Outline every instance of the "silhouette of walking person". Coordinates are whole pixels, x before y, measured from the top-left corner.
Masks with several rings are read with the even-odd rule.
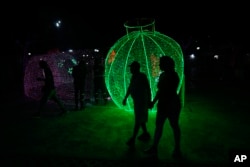
[[[180,144],[180,138],[181,134],[179,124],[178,122],[181,109],[181,101],[179,96],[177,93],[177,88],[179,84],[179,78],[175,70],[175,64],[172,58],[171,58],[167,56],[164,56],[160,58],[160,68],[163,72],[161,73],[157,87],[158,87],[158,90],[152,102],[151,103],[150,108],[152,108],[154,104],[158,101],[157,107],[156,120],[156,125],[154,135],[153,143],[151,147],[145,150],[144,150],[146,154],[152,154],[157,155],[158,147],[159,142],[162,136],[164,124],[166,120],[167,119],[168,119],[171,127],[173,129],[175,145],[172,157],[180,157],[181,155]]]
[[[150,139],[150,135],[147,129],[146,122],[147,124],[148,118],[148,106],[151,100],[151,92],[149,82],[146,75],[144,73],[140,72],[140,64],[136,61],[134,61],[130,66],[130,71],[132,74],[131,80],[125,96],[123,100],[123,105],[126,105],[126,102],[129,95],[132,97],[134,105],[134,116],[135,116],[133,133],[132,137],[125,143],[132,148],[135,144],[135,140],[139,131],[141,127],[143,132],[138,138],[139,140],[144,141],[148,140]]]
[[[73,67],[72,75],[73,77],[74,91],[75,109],[76,110],[80,109],[79,108],[79,102],[80,104],[80,108],[81,110],[84,109],[85,105],[84,103],[85,87],[85,81],[87,73],[87,69],[85,61],[82,58],[77,65]]]
[[[43,85],[42,92],[43,94],[40,100],[40,102],[39,106],[38,111],[34,116],[39,117],[43,111],[45,106],[48,101],[48,100],[52,100],[58,104],[61,110],[61,111],[60,115],[67,112],[67,111],[63,104],[59,99],[57,96],[54,82],[54,78],[51,70],[47,62],[43,60],[40,60],[39,62],[39,66],[42,70],[43,68],[43,78],[39,77],[36,79],[39,81],[43,81],[44,83],[44,87]]]

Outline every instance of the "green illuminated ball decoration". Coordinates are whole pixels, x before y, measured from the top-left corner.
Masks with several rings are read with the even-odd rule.
[[[105,80],[106,86],[111,97],[114,102],[118,107],[128,111],[133,111],[133,102],[131,96],[127,99],[127,103],[124,107],[122,104],[122,101],[126,93],[128,86],[130,82],[131,75],[129,65],[135,60],[139,62],[141,66],[140,71],[145,73],[149,80],[151,89],[152,99],[155,95],[157,90],[157,84],[159,76],[161,72],[159,68],[159,60],[161,56],[169,56],[173,59],[175,63],[176,71],[180,79],[180,81],[177,92],[178,93],[182,92],[184,85],[184,63],[182,50],[179,44],[173,39],[159,32],[155,31],[155,21],[152,19],[138,19],[126,22],[124,25],[126,29],[127,34],[119,39],[109,50],[105,62]],[[182,102],[184,97],[182,96]],[[155,111],[155,108],[152,110]]]

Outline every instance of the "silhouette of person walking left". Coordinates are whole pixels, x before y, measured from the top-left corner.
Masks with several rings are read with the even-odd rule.
[[[140,64],[136,61],[134,61],[130,66],[130,70],[132,74],[129,87],[128,88],[125,96],[123,100],[123,105],[126,105],[126,102],[129,95],[132,97],[134,105],[134,114],[135,118],[133,134],[131,138],[128,140],[126,144],[131,147],[135,146],[135,140],[139,131],[140,128],[142,128],[143,132],[138,138],[139,140],[144,141],[148,140],[150,139],[150,135],[147,129],[146,122],[147,124],[148,118],[148,106],[151,100],[151,92],[149,82],[146,75],[144,73],[140,72]]]
[[[178,75],[175,70],[175,64],[172,58],[171,58],[167,56],[164,56],[160,58],[160,68],[163,72],[161,73],[157,87],[158,87],[158,90],[152,102],[151,103],[150,108],[152,108],[154,104],[158,101],[157,107],[156,120],[156,125],[154,135],[154,140],[152,145],[149,149],[145,150],[144,150],[146,154],[152,154],[157,155],[158,146],[160,139],[162,136],[164,124],[167,118],[169,121],[170,125],[173,130],[175,143],[173,154],[173,157],[180,157],[181,155],[180,144],[180,140],[181,134],[179,125],[178,120],[179,122],[179,117],[181,110],[181,102],[180,97],[177,93],[177,88],[179,84],[179,79]]]
[[[43,60],[40,60],[39,63],[40,68],[44,70],[43,71],[44,78],[38,77],[37,80],[39,81],[43,81],[44,83],[44,85],[42,89],[43,94],[41,100],[40,98],[40,102],[38,112],[36,112],[34,116],[39,117],[40,117],[41,112],[44,110],[45,104],[49,101],[47,100],[52,100],[56,102],[59,106],[61,110],[61,112],[60,114],[66,113],[67,111],[65,107],[62,102],[61,102],[57,96],[54,82],[54,78],[51,70],[47,62]]]

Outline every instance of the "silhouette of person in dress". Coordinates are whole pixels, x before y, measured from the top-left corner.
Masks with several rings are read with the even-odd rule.
[[[147,154],[153,154],[157,155],[157,151],[158,145],[162,135],[165,121],[168,119],[171,127],[173,131],[175,144],[173,153],[173,157],[180,157],[181,155],[180,144],[180,140],[181,134],[179,125],[178,120],[179,122],[179,117],[181,110],[181,102],[180,97],[177,93],[177,88],[179,84],[179,79],[178,75],[175,70],[175,64],[172,58],[171,58],[167,56],[164,56],[160,58],[160,68],[163,72],[161,73],[157,87],[158,87],[158,90],[152,102],[151,103],[150,108],[152,108],[154,104],[158,101],[157,107],[156,120],[156,125],[154,134],[154,138],[152,146],[148,149],[143,151]]]
[[[126,105],[126,102],[129,95],[132,97],[134,105],[134,114],[135,118],[133,134],[131,138],[128,140],[126,144],[132,148],[135,144],[135,140],[139,131],[141,127],[143,132],[138,138],[138,139],[143,141],[148,140],[150,139],[150,135],[148,132],[146,124],[148,120],[148,106],[151,100],[151,92],[149,82],[146,75],[144,73],[140,72],[140,64],[136,61],[134,61],[130,66],[130,70],[132,74],[129,87],[128,88],[125,96],[123,100],[123,105]]]

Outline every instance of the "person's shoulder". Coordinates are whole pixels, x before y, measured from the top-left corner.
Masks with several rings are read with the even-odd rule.
[[[164,72],[162,72],[159,77],[161,78],[165,78],[166,77],[166,73]]]
[[[139,76],[144,76],[142,77],[148,76],[143,72],[138,73],[141,75]]]
[[[147,75],[146,74],[141,72],[139,76],[140,76],[141,80],[147,80]]]

